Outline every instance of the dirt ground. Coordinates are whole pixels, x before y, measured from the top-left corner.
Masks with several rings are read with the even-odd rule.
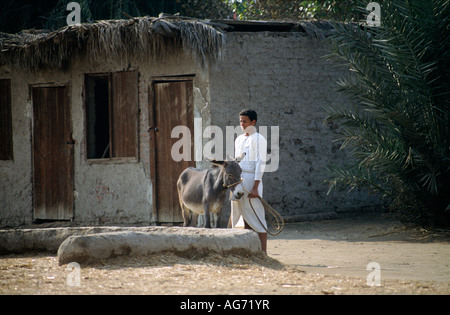
[[[0,294],[172,294],[176,295],[193,294],[235,294],[239,295],[258,294],[266,295],[285,294],[450,294],[450,232],[441,230],[431,231],[415,228],[409,228],[387,215],[367,214],[356,217],[342,218],[334,220],[288,224],[280,235],[268,239],[268,255],[247,257],[212,255],[204,257],[181,257],[168,253],[137,259],[122,259],[118,258],[78,269],[67,265],[59,266],[56,255],[49,254],[17,255],[0,256]],[[367,270],[367,265],[372,262],[377,263],[380,268]]]

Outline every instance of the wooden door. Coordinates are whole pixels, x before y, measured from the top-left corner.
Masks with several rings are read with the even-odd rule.
[[[154,166],[151,170],[154,177],[154,204],[156,204],[157,217],[156,220],[160,223],[172,223],[177,224],[183,222],[181,211],[178,200],[178,195],[176,185],[177,180],[182,171],[189,166],[194,166],[193,127],[193,84],[192,80],[179,80],[181,81],[158,82],[154,82],[153,86],[154,102],[154,109],[150,111],[153,115],[153,126],[151,126],[152,151],[154,152],[151,162]],[[171,138],[172,129],[178,126],[185,126],[189,128],[191,137],[189,146],[191,159],[187,160],[175,161],[171,154],[172,147],[183,136],[175,135],[181,137],[179,138]]]
[[[34,220],[38,219],[47,220],[69,220],[73,218],[73,152],[74,142],[72,138],[70,106],[68,87],[33,87],[32,91],[33,109],[33,202],[34,206],[33,216]]]
[[[121,72],[112,73],[112,98],[111,131],[111,152],[113,157],[133,157],[137,158],[138,129],[137,125],[138,119],[138,71],[125,71]]]

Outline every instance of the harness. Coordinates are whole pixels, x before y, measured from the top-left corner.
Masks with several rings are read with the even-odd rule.
[[[229,188],[239,184],[242,183],[243,179],[242,177],[240,180],[233,183],[229,185],[226,185],[224,182],[223,187],[225,188]]]

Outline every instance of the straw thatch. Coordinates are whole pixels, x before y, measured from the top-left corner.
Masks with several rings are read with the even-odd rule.
[[[91,60],[104,60],[110,57],[114,58],[133,57],[140,59],[147,58],[158,58],[163,56],[169,51],[173,52],[182,49],[186,52],[192,54],[194,58],[203,68],[207,68],[208,63],[216,60],[222,56],[225,48],[225,34],[221,29],[205,21],[196,20],[142,17],[125,20],[105,20],[86,24],[67,26],[55,31],[31,31],[14,34],[0,33],[0,64],[10,64],[28,70],[36,70],[44,68],[57,69],[65,69],[72,60],[87,58]]]

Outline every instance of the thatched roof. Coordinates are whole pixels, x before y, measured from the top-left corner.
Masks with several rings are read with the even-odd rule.
[[[141,60],[164,57],[169,52],[183,51],[191,55],[204,70],[208,65],[223,56],[225,49],[225,32],[302,32],[314,39],[324,39],[331,27],[330,22],[306,21],[287,22],[283,21],[248,21],[222,20],[208,21],[182,17],[162,15],[158,18],[148,17],[131,18],[127,20],[104,20],[96,22],[64,27],[56,31],[40,30],[33,30],[23,31],[18,34],[9,34],[0,32],[0,65],[9,64],[27,70],[35,71],[42,68],[55,69],[64,69],[74,60],[86,58],[96,61],[103,61],[109,58],[125,59],[131,56]]]
[[[191,53],[203,68],[207,67],[208,63],[217,59],[222,56],[225,48],[225,34],[217,25],[204,21],[190,19],[141,17],[124,20],[107,20],[84,24],[64,27],[56,31],[31,31],[14,34],[0,33],[0,65],[9,64],[28,70],[37,70],[42,68],[63,69],[74,59],[88,58],[92,60],[104,60],[108,57],[119,58],[129,56],[140,58],[150,58],[164,56],[169,50],[182,49],[186,52]]]

